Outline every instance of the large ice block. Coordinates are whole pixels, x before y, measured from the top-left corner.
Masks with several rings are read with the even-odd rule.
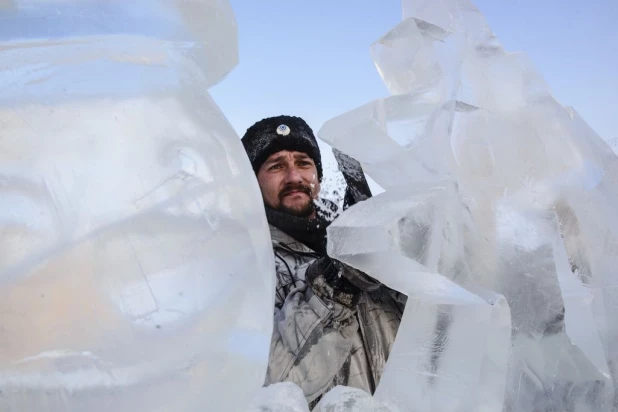
[[[510,348],[511,327],[509,307],[503,296],[489,291],[483,284],[471,284],[466,255],[466,238],[463,223],[463,211],[458,207],[456,193],[452,184],[444,183],[439,186],[406,188],[391,190],[351,207],[328,228],[329,255],[365,272],[390,287],[406,294],[408,299],[398,334],[375,396],[382,403],[394,411],[418,410],[449,411],[495,410],[503,405],[504,387]]]
[[[272,254],[264,212],[255,206],[262,201],[240,141],[206,90],[232,69],[237,60],[236,27],[229,3],[216,0],[100,1],[16,0],[0,10],[0,198],[0,329],[0,411],[174,411],[243,410],[264,380],[272,325],[273,272]]]
[[[594,320],[593,295],[581,282],[572,271],[560,232],[558,219],[554,212],[528,210],[520,204],[503,203],[496,204],[494,211],[495,239],[498,262],[495,290],[504,292],[511,307],[513,326],[513,349],[507,387],[507,405],[514,410],[587,410],[592,411],[607,410],[614,393],[613,387],[599,332]]]
[[[514,410],[568,408],[571,402],[579,402],[593,410],[603,410],[614,393],[600,338],[593,318],[592,295],[579,281],[570,268],[555,213],[518,210],[520,205],[505,203],[474,216],[460,201],[454,185],[446,183],[439,186],[401,188],[392,190],[352,207],[329,227],[329,254],[374,276],[387,285],[408,294],[408,302],[397,340],[375,397],[395,410],[406,410],[404,405],[415,404],[422,410],[500,410],[504,399],[494,395],[503,393],[507,380],[506,404]],[[482,309],[475,300],[459,300],[466,292],[450,283],[443,276],[478,294],[494,305],[492,310]],[[505,295],[511,308],[512,321],[504,298],[483,292],[490,289]],[[418,371],[429,365],[434,368],[427,383],[422,380],[426,374]],[[437,335],[449,345],[435,347],[435,340],[426,337]],[[509,346],[511,322],[513,342],[511,352]],[[552,387],[552,398],[544,395]],[[419,373],[422,377],[418,382],[413,380]],[[428,362],[424,357],[431,357],[434,362]]]
[[[387,191],[345,213],[358,215],[353,221],[345,215],[332,228],[347,245],[337,245],[333,252],[402,291],[408,281],[396,270],[402,256],[432,270],[474,294],[478,286],[506,297],[511,311],[512,337],[508,373],[494,377],[505,383],[505,402],[485,410],[531,411],[535,410],[610,411],[618,407],[615,391],[618,375],[618,324],[612,321],[618,312],[618,220],[614,211],[618,205],[618,159],[607,144],[587,126],[574,109],[559,104],[538,72],[524,54],[505,52],[478,9],[467,0],[403,0],[404,21],[371,46],[375,65],[393,96],[369,103],[327,122],[318,133],[323,140],[359,161],[364,171]],[[453,182],[452,195],[439,197],[443,181]],[[388,385],[380,384],[378,394]],[[390,251],[389,259],[380,257]]]

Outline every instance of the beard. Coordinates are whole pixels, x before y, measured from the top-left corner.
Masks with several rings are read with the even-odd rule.
[[[309,218],[315,211],[315,206],[313,200],[311,187],[299,184],[297,185],[289,185],[283,188],[279,195],[279,205],[278,210],[296,217],[305,218]],[[283,202],[286,195],[296,191],[307,194],[308,198],[307,202],[293,206],[286,206]]]

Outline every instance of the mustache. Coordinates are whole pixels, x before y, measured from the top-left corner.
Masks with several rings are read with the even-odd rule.
[[[306,193],[310,198],[312,193],[312,188],[309,186],[302,184],[289,184],[284,187],[279,194],[279,199],[281,199],[287,195],[291,193],[296,191]]]

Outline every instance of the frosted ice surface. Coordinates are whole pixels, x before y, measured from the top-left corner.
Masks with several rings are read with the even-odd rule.
[[[53,1],[17,0],[0,10],[0,189],[2,200],[0,211],[0,411],[148,411],[243,410],[264,379],[272,325],[273,273],[272,253],[264,213],[253,206],[261,202],[251,168],[236,134],[206,91],[237,64],[236,24],[227,1]]]
[[[270,385],[271,386],[260,388],[246,412],[309,412],[308,404],[301,388],[290,382],[283,382]]]
[[[442,150],[445,144],[443,134],[445,130],[453,124],[453,117],[461,113],[469,113],[473,117],[478,110],[476,107],[452,101],[442,104],[427,100],[426,96],[414,94],[404,94],[374,101],[328,121],[319,132],[321,138],[331,143],[334,147],[361,162],[363,170],[384,188],[397,187],[411,183],[441,182],[448,174],[447,164],[452,159]],[[448,120],[448,124],[444,126],[444,120]]]
[[[405,350],[411,362],[390,361],[376,395],[387,407],[398,402],[438,410],[547,410],[608,411],[618,407],[614,389],[618,375],[618,324],[613,320],[618,312],[618,225],[615,212],[618,202],[618,158],[573,109],[560,105],[524,54],[504,52],[479,10],[466,0],[423,1],[403,0],[404,21],[372,45],[372,55],[379,72],[393,96],[369,103],[327,122],[318,133],[323,140],[359,161],[364,171],[387,191],[350,209],[329,229],[341,243],[328,246],[334,255],[406,293],[411,297],[393,353]],[[407,327],[426,318],[439,320],[437,303],[455,312],[475,309],[472,301],[456,305],[449,301],[456,286],[463,290],[460,295],[484,299],[486,312],[470,330],[486,332],[492,313],[504,316],[489,296],[505,296],[511,315],[500,320],[511,324],[510,352],[506,356],[494,343],[481,347],[462,340],[447,340],[458,357],[445,356],[432,373],[437,382],[449,380],[457,370],[457,384],[450,388],[452,403],[431,403],[444,383],[416,393],[412,386],[400,389],[401,382],[414,382],[422,387],[418,374],[426,364],[413,357],[435,334],[414,340]],[[464,362],[467,353],[491,358],[493,351],[508,357],[508,369],[493,367],[491,376]],[[504,406],[496,396],[482,400],[490,391],[481,389],[484,382],[502,383]],[[470,319],[456,315],[448,317],[455,326]],[[398,379],[388,380],[396,368]],[[429,299],[433,292],[443,300]],[[417,309],[417,299],[426,306]],[[380,397],[390,391],[390,400]]]
[[[459,12],[457,5],[457,0],[402,0],[403,18],[415,18],[440,28],[448,32],[455,32],[457,23],[457,16]]]
[[[329,254],[379,279],[389,286],[406,293],[409,298],[396,343],[375,396],[386,405],[398,410],[413,403],[421,410],[501,410],[507,375],[506,403],[515,410],[544,410],[556,407],[562,411],[579,397],[593,410],[601,410],[611,397],[613,392],[599,334],[594,325],[592,295],[579,281],[571,270],[564,245],[559,235],[555,213],[518,210],[518,205],[502,204],[478,214],[475,219],[459,201],[455,187],[446,183],[438,186],[414,186],[392,190],[354,206],[329,227]],[[486,293],[490,289],[505,295],[510,305],[512,319],[505,299],[499,295]],[[449,282],[445,277],[476,293],[471,293]],[[513,333],[513,346],[510,352],[511,322]],[[546,388],[552,388],[553,398],[546,395]],[[510,354],[510,371],[506,372]]]
[[[382,405],[369,394],[359,389],[349,387],[337,386],[323,396],[320,401],[313,410],[315,412],[390,412],[389,409]]]
[[[557,216],[554,212],[538,212],[527,210],[519,204],[515,205],[496,204],[495,210],[495,243],[498,250],[497,282],[494,289],[504,293],[510,304],[513,322],[513,350],[507,388],[507,404],[515,410],[568,410],[574,405],[578,405],[579,410],[604,410],[613,395],[613,387],[598,330],[594,322],[592,302],[594,297],[571,270],[564,244],[559,232]],[[547,388],[551,388],[551,396],[547,396]]]
[[[5,71],[10,65],[22,78],[44,79],[53,74],[56,81],[37,86],[38,94],[54,90],[52,86],[65,77],[84,75],[68,56],[78,57],[93,72],[103,73],[115,63],[128,63],[123,77],[112,81],[101,78],[97,86],[83,83],[86,79],[74,79],[69,94],[92,90],[117,90],[124,93],[145,88],[161,75],[165,78],[185,77],[195,74],[206,87],[214,85],[238,63],[237,33],[235,18],[228,2],[219,0],[200,0],[188,2],[175,0],[134,0],[129,3],[118,0],[83,0],[77,1],[49,0],[10,0],[7,7],[1,8],[4,22],[0,27],[0,41],[15,44],[28,41],[31,47],[9,47],[3,50],[2,64]],[[194,62],[174,74],[164,69],[173,61],[180,66],[186,60]],[[140,82],[130,81],[140,74],[147,77]],[[12,84],[11,75],[2,80]],[[141,50],[138,55],[134,51],[137,47]]]
[[[392,94],[402,94],[423,91],[429,91],[430,87],[441,86],[444,78],[442,68],[433,51],[432,46],[439,44],[446,48],[449,44],[445,41],[449,37],[447,33],[435,33],[420,25],[417,20],[411,18],[403,21],[392,30],[377,41],[371,47],[371,54],[378,71]],[[443,92],[442,87],[438,87],[439,92]],[[406,50],[405,54],[400,51]]]
[[[420,25],[430,29],[435,32],[443,31],[448,34],[463,35],[471,45],[483,52],[494,51],[501,49],[499,42],[491,30],[485,18],[475,5],[470,0],[402,0],[403,19],[413,18]]]
[[[528,98],[539,95],[546,96],[550,94],[544,79],[535,71],[524,53],[506,53],[499,47],[481,49],[470,43],[469,39],[459,34],[445,34],[437,33],[417,19],[410,18],[403,21],[371,46],[373,61],[392,95],[410,93],[423,95],[425,99],[438,103],[451,99],[456,99],[472,105],[491,109],[495,107],[506,108],[521,106]]]
[[[618,155],[618,138],[614,138],[606,141],[610,148]]]

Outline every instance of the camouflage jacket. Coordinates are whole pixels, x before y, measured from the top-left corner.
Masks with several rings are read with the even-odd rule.
[[[372,292],[362,292],[358,305],[352,310],[338,303],[318,296],[305,279],[306,268],[320,256],[271,224],[270,228],[275,258],[277,279],[273,337],[271,343],[269,363],[265,384],[287,381],[295,383],[303,390],[308,402],[313,403],[323,394],[336,385],[352,386],[373,393],[379,381],[396,335],[406,301],[405,296],[383,286]]]

